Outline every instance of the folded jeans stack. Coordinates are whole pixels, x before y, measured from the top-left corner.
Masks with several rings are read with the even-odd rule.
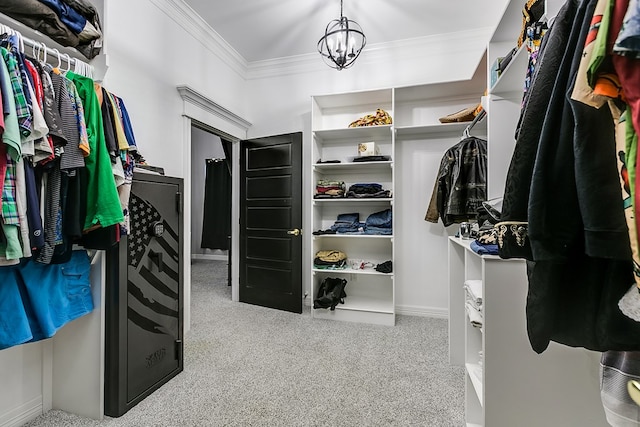
[[[382,184],[374,183],[357,183],[350,186],[346,194],[346,197],[351,198],[386,198],[390,197],[390,190],[383,190]]]
[[[365,225],[364,234],[375,235],[393,235],[392,222],[392,211],[390,208],[385,210],[373,213],[366,218]]]
[[[346,213],[344,214],[339,214],[334,224],[329,229],[339,234],[362,233],[364,224],[359,221],[359,213]]]

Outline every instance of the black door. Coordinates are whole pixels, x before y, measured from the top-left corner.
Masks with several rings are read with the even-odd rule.
[[[240,209],[240,249],[239,300],[243,302],[298,313],[302,313],[302,238],[301,234],[302,216],[302,132],[243,141],[241,146]]]

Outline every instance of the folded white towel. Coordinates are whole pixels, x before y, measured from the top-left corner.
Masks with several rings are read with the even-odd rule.
[[[465,308],[472,326],[479,328],[483,326],[483,317],[481,312],[473,307],[470,303],[466,303]]]
[[[476,304],[481,305],[482,303],[482,295],[483,285],[482,280],[466,280],[464,283],[464,288],[467,292],[476,302]]]

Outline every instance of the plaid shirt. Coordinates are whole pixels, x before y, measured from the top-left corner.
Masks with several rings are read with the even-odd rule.
[[[32,116],[31,107],[28,103],[23,89],[22,80],[17,60],[14,54],[3,47],[0,47],[0,51],[7,66],[11,79],[11,86],[13,91],[16,104],[16,111],[22,136],[26,137],[30,135],[32,127]]]
[[[4,184],[2,194],[2,214],[4,225],[19,225],[19,219],[16,198],[16,162],[9,156],[7,156],[7,165],[6,174],[4,178]]]

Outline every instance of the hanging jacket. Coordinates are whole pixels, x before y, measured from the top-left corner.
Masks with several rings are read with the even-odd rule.
[[[464,139],[454,146],[447,150],[442,158],[430,204],[425,217],[425,221],[437,222],[439,216],[445,226],[475,218],[478,209],[487,197],[487,141],[476,137],[471,136]]]

